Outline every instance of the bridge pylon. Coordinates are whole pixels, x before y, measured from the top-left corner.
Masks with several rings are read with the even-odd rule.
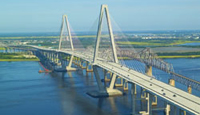
[[[111,24],[110,17],[108,9],[108,6],[107,5],[103,5],[102,4],[100,13],[99,17],[99,21],[98,26],[97,36],[95,48],[93,60],[93,63],[95,63],[98,57],[99,53],[99,49],[101,37],[102,27],[102,25],[104,13],[105,12],[107,22],[109,34],[109,37],[111,44],[112,53],[114,60],[115,63],[118,63],[118,61],[116,49],[114,38],[113,32]]]
[[[109,87],[105,87],[100,81],[100,78],[98,73],[97,66],[95,65],[98,61],[100,58],[100,60],[104,58],[100,57],[99,56],[99,52],[102,52],[102,51],[99,50],[100,46],[100,42],[102,38],[101,37],[102,29],[102,25],[104,13],[105,13],[106,19],[107,24],[109,33],[109,37],[112,53],[111,52],[107,52],[107,54],[104,50],[103,53],[103,54],[110,55],[114,58],[113,59],[112,61],[115,63],[118,63],[118,61],[116,49],[114,38],[113,32],[111,24],[110,17],[107,5],[101,5],[100,13],[99,18],[98,28],[97,33],[96,43],[95,48],[93,60],[93,68],[97,82],[99,89],[99,91],[95,93],[90,93],[88,94],[95,97],[104,96],[110,96],[123,95],[123,94],[120,90],[116,89],[114,89],[117,76],[116,74],[112,74]],[[106,58],[105,61],[111,61]]]
[[[68,37],[70,42],[70,46],[71,50],[75,50],[74,49],[72,38],[70,29],[67,15],[63,15],[61,29],[60,34],[59,45],[58,50],[61,50],[62,43],[63,39],[63,35],[62,37],[64,31],[64,27],[66,26],[68,33]]]
[[[62,20],[62,22],[60,34],[59,45],[58,50],[61,50],[61,48],[63,40],[64,27],[66,26],[68,34],[67,40],[71,41],[70,42],[70,48],[73,52],[74,48],[72,38],[70,29],[67,15],[63,15]],[[69,63],[66,67],[65,69],[68,71],[74,71],[77,69],[72,67],[71,68],[74,56],[72,54],[69,60]]]

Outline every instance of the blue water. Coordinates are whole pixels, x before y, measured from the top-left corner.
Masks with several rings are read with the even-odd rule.
[[[181,46],[200,46],[200,43],[184,43],[186,44],[181,44]]]
[[[179,74],[195,80],[198,81],[200,81],[200,76],[199,78],[200,72],[200,58],[190,59],[192,58],[181,58],[179,59],[165,59],[165,61],[170,63],[173,64],[173,65],[175,72]],[[159,79],[164,82],[168,83],[168,79],[166,79],[170,77],[171,76],[163,73],[165,72],[157,71],[157,73],[158,79]],[[187,91],[187,86],[184,85],[179,83],[180,82],[176,82],[176,87],[185,91]],[[193,89],[192,94],[197,96],[200,97],[200,91],[194,90]]]
[[[125,91],[126,95],[122,96],[105,98],[93,98],[87,95],[86,92],[98,89],[96,81],[92,72],[87,74],[84,70],[72,72],[64,73],[38,73],[38,69],[39,70],[43,68],[36,62],[0,62],[0,115],[59,115],[123,115],[130,115],[131,111],[131,104],[130,91],[126,92]],[[192,78],[200,81],[199,74],[200,76],[200,59],[167,59],[166,61],[174,64],[175,71]],[[167,79],[171,77],[167,74],[162,73],[164,72],[154,70],[154,72],[157,76],[157,79],[167,83]],[[145,110],[145,106],[144,108],[138,100],[136,111]],[[184,90],[186,90],[185,86],[178,83],[175,84]],[[194,95],[200,96],[199,91],[192,90]],[[155,114],[160,115],[164,115],[164,112],[154,112]],[[163,102],[159,101],[160,108],[163,104]]]
[[[22,51],[16,49],[14,50],[13,50],[10,51],[9,49],[8,53],[15,53],[20,52]],[[7,52],[4,50],[0,50],[0,54],[2,52]]]
[[[39,65],[37,64],[39,63],[31,62],[1,62],[0,65],[0,70],[1,68],[0,75],[0,114],[2,115],[21,114],[30,114],[31,111],[33,115],[34,114],[38,114],[42,112],[44,114],[61,114],[61,107],[58,100],[59,100],[58,95],[58,94],[54,93],[59,91],[55,87],[55,82],[51,77],[47,77],[50,75],[40,75],[34,70],[38,70]],[[47,106],[49,107],[48,111],[43,111]]]
[[[0,115],[53,115],[89,115],[87,114],[94,115],[121,114],[129,114],[131,110],[129,101],[127,97],[115,97],[99,99],[90,97],[86,93],[87,91],[96,90],[98,89],[94,76],[91,76],[90,72],[87,77],[85,73],[80,71],[64,74],[59,73],[51,74],[47,74],[43,73],[39,74],[38,71],[42,67],[36,62],[0,62]],[[124,102],[124,98],[125,98],[127,103]]]

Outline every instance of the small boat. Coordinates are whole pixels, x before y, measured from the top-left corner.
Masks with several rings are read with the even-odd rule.
[[[38,73],[50,73],[52,71],[44,70],[46,71],[40,70],[39,69]]]

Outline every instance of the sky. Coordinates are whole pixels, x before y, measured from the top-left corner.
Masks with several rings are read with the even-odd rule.
[[[123,31],[135,31],[158,30],[200,30],[200,0],[0,0],[0,33],[37,32],[59,32],[61,24],[62,19],[62,15],[66,14],[68,16],[70,24],[74,31],[90,31],[93,26],[97,24],[98,17],[100,12],[100,8],[101,4],[107,4],[109,9],[110,14],[112,18],[120,28]]]

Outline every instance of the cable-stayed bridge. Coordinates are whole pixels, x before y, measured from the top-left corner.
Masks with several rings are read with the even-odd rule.
[[[110,96],[123,95],[122,91],[119,90],[115,87],[117,86],[116,82],[117,78],[124,79],[123,85],[126,90],[127,86],[127,83],[131,84],[131,89],[133,97],[137,93],[136,86],[137,85],[143,88],[143,95],[140,97],[147,102],[147,111],[141,111],[140,114],[147,115],[152,115],[152,105],[157,103],[157,96],[161,97],[167,102],[164,109],[163,109],[167,115],[171,114],[170,113],[170,106],[174,105],[180,108],[181,112],[186,113],[191,113],[196,115],[200,115],[200,98],[191,94],[193,89],[200,90],[200,82],[196,81],[175,73],[172,65],[158,58],[158,56],[151,51],[151,49],[147,48],[139,52],[128,50],[122,50],[117,48],[114,37],[107,5],[102,5],[100,13],[99,20],[97,35],[95,46],[94,50],[90,49],[75,48],[74,45],[71,34],[68,20],[67,15],[64,15],[63,18],[60,36],[58,49],[54,49],[46,48],[38,46],[27,45],[21,46],[7,46],[13,48],[20,48],[25,50],[29,50],[33,51],[43,64],[48,66],[52,71],[75,71],[78,69],[73,66],[73,64],[79,65],[82,69],[86,68],[88,72],[89,71],[93,71],[98,85],[98,91],[92,92],[88,92],[88,94],[94,97]],[[152,68],[156,68],[172,75],[172,79],[169,80],[169,85],[163,82],[158,80],[153,76],[152,72]],[[146,69],[140,70],[137,68],[141,65],[131,64],[136,67],[127,66],[124,62],[118,59],[120,57],[125,57],[130,58],[144,64]],[[102,46],[101,42],[107,37],[103,36],[102,38],[102,25],[104,14],[105,13],[109,36],[108,37],[107,45]],[[110,76],[110,83],[108,87],[107,87],[102,83],[99,71],[99,68],[103,69],[105,80],[107,77],[108,72]],[[188,86],[188,92],[183,91],[175,87],[175,81],[181,82]],[[66,39],[64,39],[63,34],[66,34]],[[63,33],[66,28],[67,33]],[[62,45],[65,41],[67,45]],[[59,66],[61,68],[55,68],[55,66]],[[133,109],[135,108],[133,104]]]

